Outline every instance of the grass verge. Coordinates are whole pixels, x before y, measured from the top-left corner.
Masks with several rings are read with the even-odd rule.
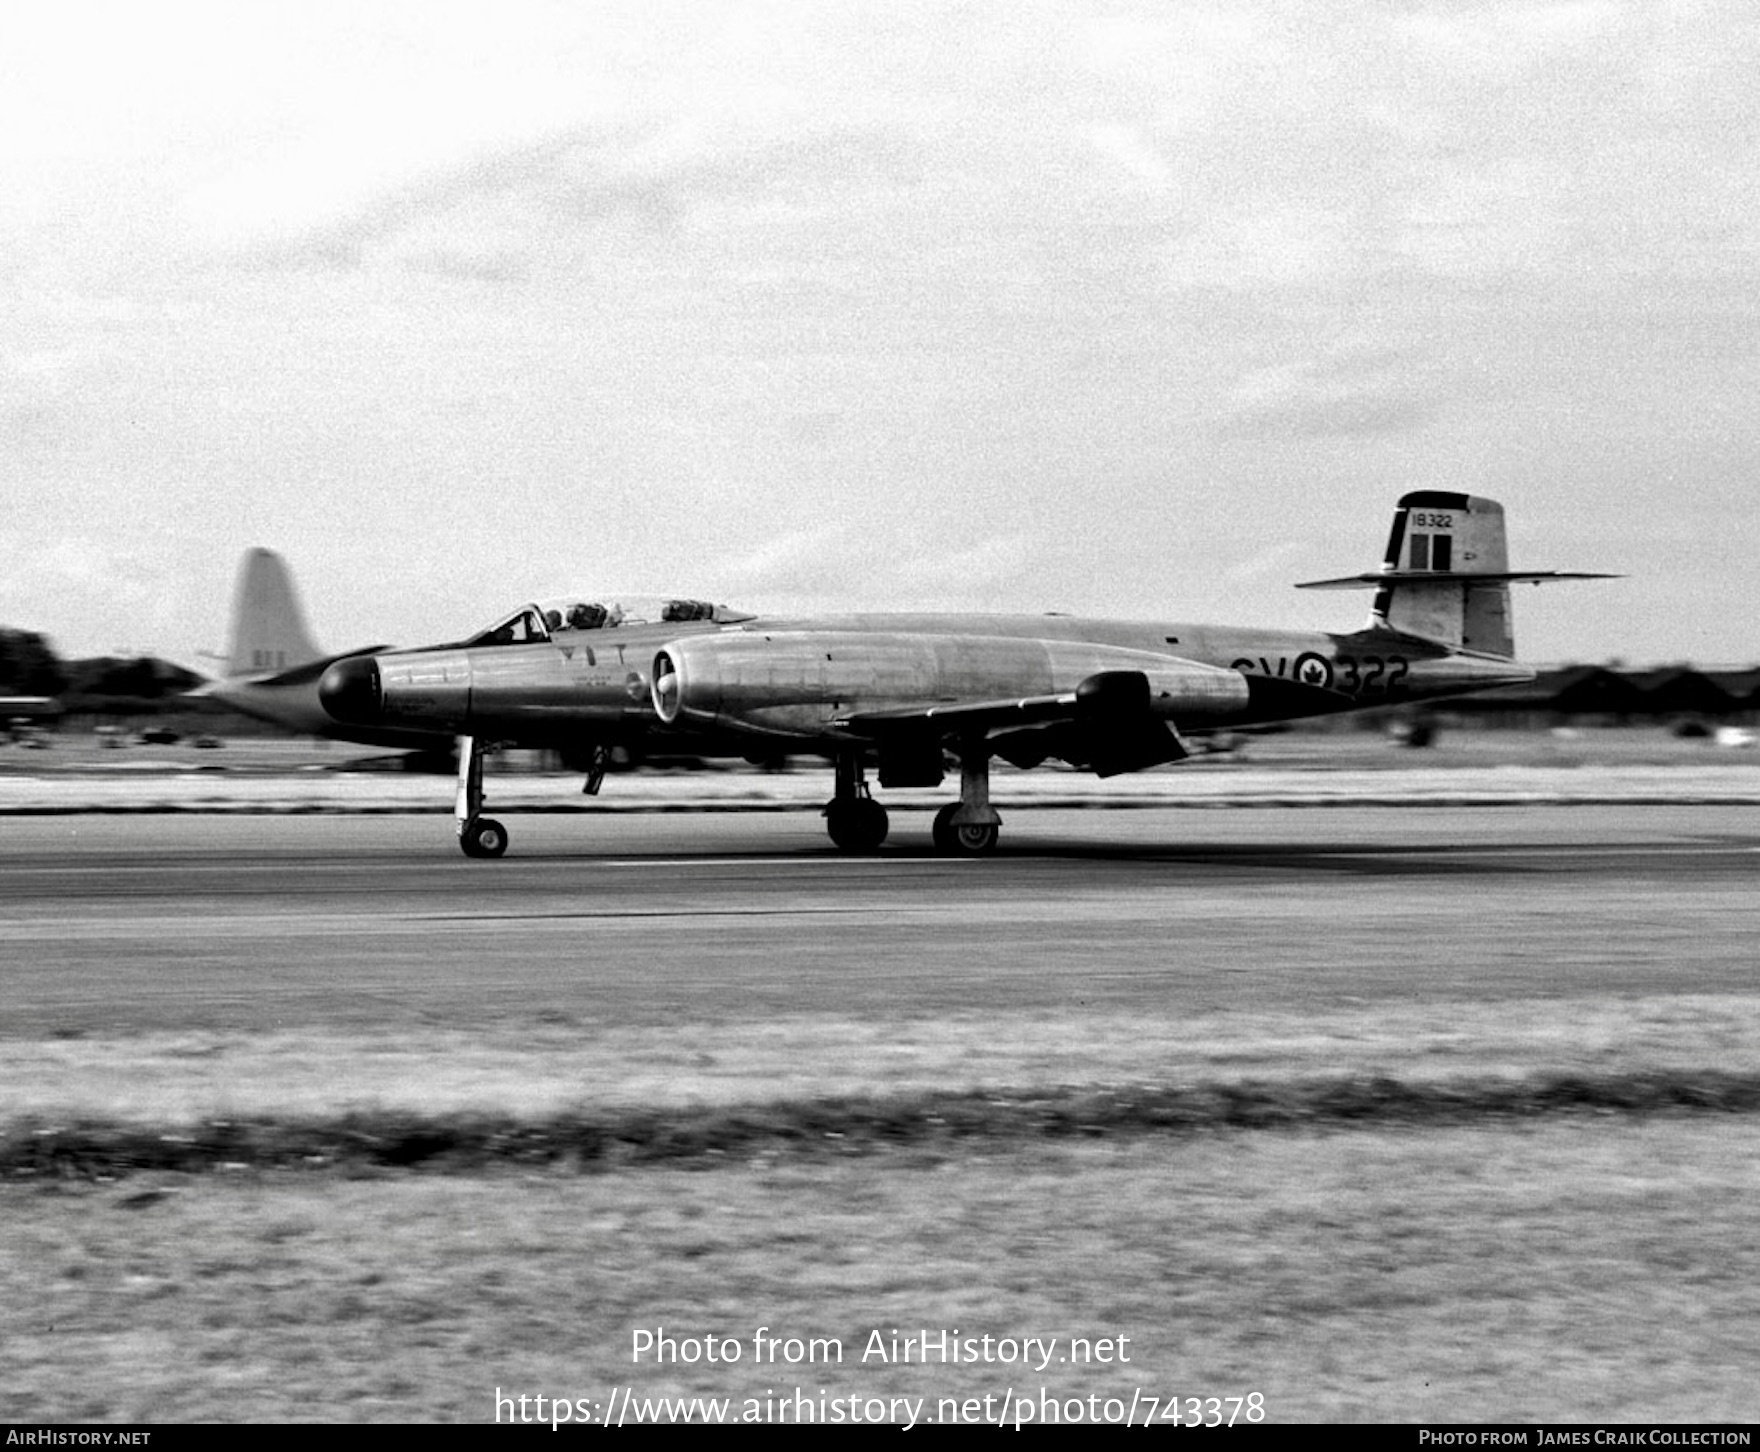
[[[481,1170],[510,1166],[561,1165],[587,1170],[661,1164],[709,1166],[752,1157],[835,1158],[897,1150],[949,1152],[1098,1137],[1184,1136],[1242,1130],[1457,1127],[1568,1116],[1617,1114],[1632,1117],[1751,1114],[1760,1111],[1760,1073],[1703,1071],[1549,1076],[1408,1082],[1385,1077],[1012,1090],[999,1089],[605,1112],[581,1110],[530,1120],[483,1115],[424,1116],[402,1111],[352,1114],[330,1119],[215,1119],[174,1129],[136,1123],[14,1124],[0,1135],[0,1173],[9,1177],[117,1177],[131,1173],[290,1168]]]
[[[498,1395],[560,1397],[598,1417],[622,1395],[731,1398],[729,1414],[790,1421],[824,1397],[911,1398],[925,1421],[959,1416],[965,1399],[1214,1396],[1262,1395],[1269,1420],[1751,1420],[1760,1407],[1751,1372],[1760,1354],[1760,1245],[1750,1232],[1760,1169],[1760,1122],[1750,1115],[1588,1113],[1465,1127],[1041,1139],[942,1153],[932,1144],[885,1155],[744,1161],[708,1175],[663,1162],[637,1173],[583,1174],[528,1168],[489,1174],[159,1174],[122,1185],[46,1178],[0,1186],[0,1295],[7,1307],[0,1419],[494,1420]],[[873,1343],[945,1329],[967,1338],[1056,1339],[1050,1362],[874,1358]],[[739,1346],[713,1362],[637,1353],[642,1332]],[[812,1362],[760,1356],[760,1329],[820,1345]],[[1078,1365],[1069,1337],[1112,1338],[1125,1359]]]

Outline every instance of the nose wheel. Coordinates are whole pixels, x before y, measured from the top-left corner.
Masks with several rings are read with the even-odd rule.
[[[507,851],[509,834],[501,822],[480,815],[483,803],[483,761],[485,745],[481,738],[466,736],[458,740],[459,777],[455,801],[455,817],[461,850],[468,857],[479,859],[498,858]]]

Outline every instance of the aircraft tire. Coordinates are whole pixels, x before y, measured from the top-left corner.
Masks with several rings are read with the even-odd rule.
[[[999,837],[999,826],[995,824],[955,826],[952,820],[962,804],[955,802],[946,805],[937,812],[932,827],[932,840],[937,851],[943,855],[968,857],[986,855],[995,850]]]
[[[836,847],[847,852],[873,852],[884,842],[889,830],[888,814],[880,804],[868,798],[833,801],[826,810],[828,834]]]
[[[954,826],[949,835],[951,855],[971,857],[987,855],[995,850],[999,837],[999,825]]]
[[[467,856],[481,859],[498,858],[506,852],[509,839],[507,831],[501,823],[493,819],[478,819],[468,824],[460,839],[462,849]]]

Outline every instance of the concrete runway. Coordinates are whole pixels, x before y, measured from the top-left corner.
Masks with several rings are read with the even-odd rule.
[[[500,862],[470,862],[456,851],[449,820],[433,816],[89,816],[9,818],[0,848],[0,1033],[11,1037],[156,1031],[508,1026],[562,1015],[601,1026],[773,1021],[810,1013],[880,1020],[996,1012],[1191,1014],[1258,1007],[1291,1010],[1574,996],[1751,993],[1760,975],[1760,807],[1598,807],[1008,812],[1002,852],[985,862],[948,861],[928,854],[926,814],[896,813],[889,847],[872,859],[837,855],[815,813],[508,817],[514,847]]]

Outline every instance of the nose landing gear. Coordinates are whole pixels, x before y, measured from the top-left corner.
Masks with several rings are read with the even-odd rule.
[[[463,735],[458,741],[458,784],[455,799],[455,817],[461,850],[466,856],[480,859],[501,857],[506,851],[509,839],[506,828],[498,821],[480,816],[483,800],[483,760],[486,747],[481,738]]]
[[[475,858],[495,858],[504,855],[508,844],[508,834],[503,825],[494,819],[480,818],[466,825],[460,834],[461,848],[466,855]]]

